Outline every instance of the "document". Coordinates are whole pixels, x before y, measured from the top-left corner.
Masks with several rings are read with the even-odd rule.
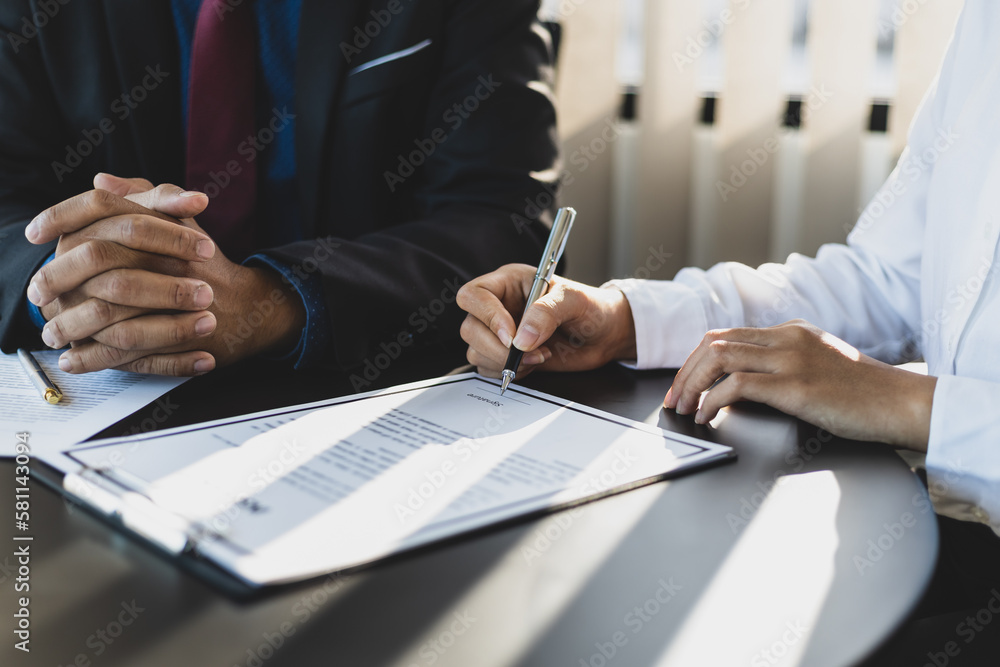
[[[732,455],[730,448],[665,431],[521,387],[512,387],[501,397],[498,383],[472,373],[402,386],[378,392],[128,438],[85,443],[66,453],[89,471],[66,481],[69,491],[120,516],[127,526],[177,551],[187,547],[253,585],[293,581],[365,564],[407,549],[518,517],[564,507],[667,477],[690,468],[724,460]]]
[[[14,456],[15,433],[29,432],[33,456],[51,461],[60,468],[60,452],[68,446],[82,441],[134,412],[184,382],[188,378],[172,378],[108,370],[95,373],[72,375],[58,370],[58,358],[61,352],[55,350],[32,353],[49,377],[63,390],[64,398],[55,406],[46,402],[24,372],[16,354],[0,356],[0,427],[6,435],[0,439],[0,456]]]

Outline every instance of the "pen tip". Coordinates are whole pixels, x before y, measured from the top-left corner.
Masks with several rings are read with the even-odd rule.
[[[502,383],[500,393],[501,397],[504,394],[513,378],[513,374],[507,371],[504,371],[502,379]]]

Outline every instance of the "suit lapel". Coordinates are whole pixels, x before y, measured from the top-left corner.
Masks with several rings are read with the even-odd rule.
[[[353,30],[364,4],[353,0],[303,0],[301,14],[296,70],[296,134],[297,176],[304,225],[307,235],[316,235],[322,190],[321,184],[328,154],[333,108],[338,98],[348,66],[340,48],[342,42],[351,43]]]
[[[142,176],[156,184],[164,182],[183,184],[183,141],[180,111],[180,75],[177,42],[169,0],[103,0],[108,31],[122,94],[128,94],[137,87],[144,87],[145,99],[120,108],[123,115],[128,110],[128,116],[120,124],[121,130],[131,134],[142,174],[119,174],[123,176]]]

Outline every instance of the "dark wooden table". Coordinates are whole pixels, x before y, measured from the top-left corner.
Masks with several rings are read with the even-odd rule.
[[[732,463],[609,498],[576,509],[423,550],[345,577],[332,576],[244,603],[230,598],[35,482],[31,490],[31,654],[12,649],[17,570],[12,511],[0,523],[0,631],[0,665],[272,666],[491,665],[583,666],[630,665],[848,665],[872,652],[903,620],[917,602],[934,568],[938,528],[921,484],[892,450],[884,446],[838,440],[818,429],[757,405],[730,409],[710,428],[660,409],[673,372],[634,372],[612,365],[591,373],[531,376],[524,384],[620,415],[734,446],[740,458]],[[105,432],[104,436],[174,426],[350,393],[350,378],[320,374],[265,373],[245,369],[215,373],[188,383]],[[463,363],[460,357],[400,362],[378,376],[371,388],[428,377]],[[0,463],[0,497],[13,510],[14,463]]]

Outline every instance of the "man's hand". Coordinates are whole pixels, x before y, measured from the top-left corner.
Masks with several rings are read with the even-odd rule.
[[[895,368],[861,354],[847,343],[799,319],[766,329],[740,328],[709,332],[678,373],[664,400],[664,406],[685,415],[696,411],[695,421],[703,424],[713,420],[721,408],[742,400],[764,403],[846,438],[879,441],[925,452],[929,436],[931,407],[936,379]]]
[[[555,276],[547,293],[525,311],[525,303],[533,282],[535,269],[526,265],[507,265],[494,272],[470,281],[457,294],[457,303],[468,314],[461,328],[461,336],[470,346],[466,357],[485,376],[500,377],[511,344],[525,352],[519,372],[523,375],[536,369],[568,371],[596,368],[616,359],[634,359],[636,342],[631,310],[625,297],[618,289],[599,289]],[[516,326],[515,317],[522,314],[520,325]]]
[[[272,348],[291,347],[304,322],[304,311],[297,298],[273,271],[239,266],[228,261],[190,217],[179,221],[170,217],[199,214],[209,202],[202,193],[186,193],[176,186],[164,185],[154,188],[148,181],[99,175],[95,182],[96,190],[63,203],[41,214],[25,232],[29,239],[40,244],[59,237],[57,257],[34,276],[28,295],[50,321],[43,331],[43,341],[55,348],[72,341],[74,347],[60,358],[60,368],[77,374],[109,368],[170,375],[195,375]],[[249,324],[253,328],[249,336],[236,330]]]
[[[183,342],[207,334],[215,328],[215,317],[205,311],[214,298],[209,284],[186,277],[188,263],[205,261],[215,255],[215,245],[205,233],[180,226],[176,219],[129,200],[106,187],[111,177],[102,174],[95,178],[95,190],[67,200],[41,213],[24,232],[34,244],[59,239],[55,258],[32,278],[27,291],[28,299],[38,307],[48,322],[41,334],[44,342],[54,348],[92,338],[110,344],[136,335],[133,317],[156,311],[188,311],[173,315],[156,314],[158,326],[143,330],[149,335],[131,347]],[[194,215],[203,211],[208,201],[204,195],[180,197],[167,185],[147,193],[146,203],[171,203],[163,208],[176,215]],[[195,372],[211,361],[209,355],[193,355],[186,364]]]

